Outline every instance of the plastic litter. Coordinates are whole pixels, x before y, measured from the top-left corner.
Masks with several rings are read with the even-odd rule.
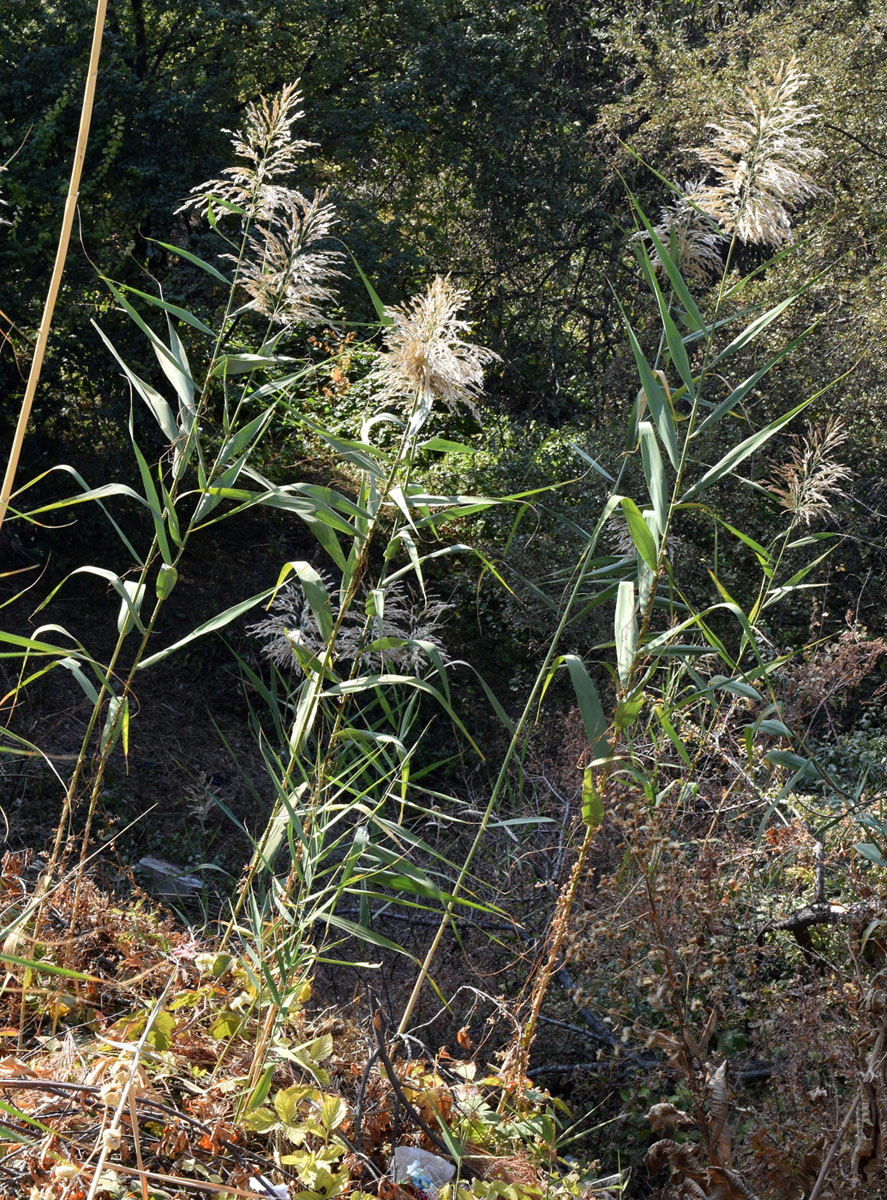
[[[260,1176],[250,1180],[250,1188],[261,1196],[276,1200],[289,1200],[289,1190],[288,1185],[284,1183],[278,1184],[273,1183],[264,1176]]]
[[[409,1146],[399,1146],[394,1149],[391,1171],[394,1181],[399,1184],[408,1184],[422,1193],[430,1200],[437,1200],[439,1189],[455,1177],[456,1169],[453,1163],[427,1151]]]

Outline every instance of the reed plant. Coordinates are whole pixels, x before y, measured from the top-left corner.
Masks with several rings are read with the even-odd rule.
[[[764,756],[792,773],[813,769],[792,741],[773,679],[780,662],[761,641],[762,616],[801,589],[821,556],[816,533],[796,537],[802,514],[836,490],[842,476],[822,471],[837,434],[809,443],[806,486],[784,471],[773,486],[793,514],[778,544],[766,546],[728,521],[720,498],[728,486],[762,488],[740,472],[817,398],[810,397],[751,433],[743,422],[752,396],[805,333],[734,383],[728,374],[795,299],[750,314],[731,264],[738,241],[773,222],[774,181],[793,155],[805,166],[797,129],[811,114],[794,111],[799,76],[792,67],[760,112],[754,188],[725,148],[710,162],[726,177],[732,162],[739,205],[716,229],[702,184],[677,193],[656,227],[633,201],[638,236],[630,242],[659,318],[658,346],[650,353],[623,312],[640,385],[628,416],[624,452],[618,464],[587,463],[606,485],[601,511],[563,588],[558,623],[521,711],[512,719],[482,680],[478,683],[509,737],[469,849],[458,864],[423,840],[418,828],[433,806],[458,823],[459,798],[435,794],[416,762],[434,710],[478,753],[451,676],[472,666],[450,661],[431,625],[440,617],[428,580],[433,564],[477,553],[468,544],[447,542],[447,530],[496,504],[526,504],[533,496],[440,495],[426,490],[419,466],[422,453],[461,454],[467,448],[433,432],[440,408],[479,408],[492,352],[468,340],[467,293],[440,275],[404,306],[385,306],[364,277],[378,320],[382,345],[368,383],[374,400],[352,439],[326,429],[296,397],[314,371],[296,349],[305,327],[338,319],[330,309],[346,258],[334,237],[336,212],[325,195],[306,196],[289,182],[305,144],[295,136],[302,100],[296,84],[250,107],[232,140],[238,163],[192,192],[180,211],[208,223],[222,241],[221,267],[183,247],[161,244],[200,273],[222,299],[215,323],[157,294],[105,279],[113,303],[140,331],[161,369],[159,387],[138,375],[99,328],[131,391],[132,479],[92,489],[72,467],[57,467],[22,486],[9,499],[9,519],[32,523],[89,501],[101,507],[132,563],[126,573],[87,563],[74,570],[113,588],[120,600],[115,646],[103,662],[76,633],[50,622],[25,635],[0,634],[18,678],[3,701],[9,706],[48,671],[67,670],[91,703],[78,754],[67,780],[42,896],[72,867],[79,887],[112,751],[130,737],[133,689],[140,673],[266,604],[256,632],[277,647],[266,671],[242,659],[242,670],[258,700],[253,723],[275,801],[232,902],[220,948],[238,954],[248,980],[256,1046],[243,1086],[244,1106],[256,1106],[267,1092],[290,1014],[303,1002],[319,959],[397,949],[373,927],[373,909],[384,904],[439,913],[440,920],[398,1027],[407,1032],[420,991],[433,977],[436,948],[461,911],[490,909],[473,891],[473,865],[555,675],[566,672],[572,684],[587,738],[577,853],[554,909],[540,967],[529,982],[524,1021],[507,1063],[514,1081],[524,1077],[543,1002],[559,962],[574,903],[615,783],[626,780],[656,802],[656,770],[632,751],[633,729],[656,727],[690,770],[693,760],[675,728],[675,716],[691,703],[716,710],[724,695],[743,696],[759,707],[748,723],[750,747],[759,733],[787,740]],[[253,508],[277,509],[301,520],[317,541],[317,558],[287,561],[262,593],[237,602],[170,645],[156,648],[157,632],[196,533]],[[764,579],[755,600],[743,608],[712,570],[713,603],[693,605],[671,560],[676,528],[688,514],[699,515],[760,564]],[[262,447],[283,413],[324,445],[354,484],[353,493],[302,481],[272,482],[260,468]],[[582,656],[562,650],[564,638],[579,616],[610,605],[613,637]],[[113,516],[112,504],[134,504],[146,517],[147,537],[138,547]],[[62,473],[75,482],[75,494],[29,506],[31,489]],[[146,416],[162,431],[164,454],[151,463],[141,449]],[[721,248],[726,248],[720,283],[698,302],[687,279],[702,285]],[[630,540],[623,554],[602,551],[602,534],[620,520]],[[783,570],[785,551],[808,545],[818,552],[802,569]],[[42,905],[21,914],[20,926],[34,945],[44,916]],[[40,753],[10,730],[6,751]],[[795,177],[786,205],[809,195]],[[746,218],[757,200],[770,217]]]

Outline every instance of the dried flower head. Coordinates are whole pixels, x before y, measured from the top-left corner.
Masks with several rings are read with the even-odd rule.
[[[285,207],[280,208],[273,222],[256,225],[247,237],[246,251],[238,280],[252,298],[250,307],[279,323],[287,325],[298,323],[317,324],[326,319],[318,304],[332,302],[335,297],[327,285],[329,280],[342,274],[337,268],[344,258],[340,252],[323,248],[338,220],[334,207],[325,203],[323,194],[318,194],[310,201],[298,193],[290,192]]]
[[[801,105],[796,97],[811,80],[797,68],[795,58],[780,67],[770,84],[759,83],[743,96],[744,104],[736,111],[727,111],[722,123],[707,126],[715,134],[711,146],[696,149],[697,156],[716,171],[721,181],[698,194],[697,203],[716,220],[725,231],[745,242],[777,246],[792,240],[790,210],[823,192],[806,170],[824,154],[809,144],[806,129],[819,115],[814,105]]]
[[[770,481],[769,490],[799,523],[807,525],[831,512],[833,498],[846,495],[840,484],[853,474],[846,466],[836,461],[835,453],[840,445],[846,441],[847,434],[839,418],[832,418],[822,427],[809,431],[806,437],[795,436],[790,459],[775,470],[775,481]]]
[[[448,655],[438,640],[438,630],[449,608],[445,602],[435,599],[417,602],[409,593],[401,580],[385,587],[383,598],[374,595],[372,606],[353,604],[340,624],[336,644],[336,657],[352,663],[358,659],[367,670],[382,669],[386,666],[418,670],[427,658],[427,645],[431,645],[443,661],[448,661]],[[272,605],[270,617],[248,627],[248,632],[263,642],[265,656],[279,666],[301,672],[301,666],[293,648],[296,644],[314,657],[320,656],[326,646],[304,593],[298,583],[289,583],[280,589]],[[321,571],[329,594],[334,595],[334,585],[331,576]],[[384,638],[385,648],[369,649]]]
[[[705,211],[701,201],[705,200],[708,190],[700,178],[680,186],[680,194],[669,204],[661,209],[659,223],[654,226],[654,232],[671,254],[685,278],[704,285],[714,275],[720,275],[723,266],[720,248],[726,240],[713,218]],[[655,271],[663,271],[663,266],[658,252],[653,248],[650,256]],[[649,236],[645,230],[635,236],[649,242]]]
[[[372,376],[383,400],[409,400],[418,396],[430,406],[432,399],[439,399],[451,410],[462,404],[476,414],[475,400],[483,393],[483,368],[500,357],[489,349],[462,341],[462,335],[471,327],[457,315],[469,301],[469,294],[456,288],[448,278],[436,276],[424,295],[414,296],[406,306],[386,308],[386,312],[393,323],[384,330],[385,349]]]
[[[337,269],[344,255],[325,246],[337,221],[335,210],[320,193],[311,200],[285,182],[305,149],[314,143],[294,139],[293,126],[303,115],[297,83],[286,85],[276,96],[248,106],[245,128],[232,136],[233,149],[247,163],[224,169],[222,178],[199,185],[178,211],[194,208],[207,215],[211,201],[221,201],[220,216],[226,213],[225,205],[235,205],[242,218],[246,237],[242,259],[225,255],[239,264],[238,281],[250,295],[249,307],[285,326],[298,323],[317,324],[326,318],[318,305],[334,300],[328,282],[342,273]]]
[[[297,82],[286,85],[271,100],[262,97],[258,104],[250,103],[246,110],[246,120],[242,130],[230,131],[233,149],[246,163],[223,169],[221,178],[208,181],[191,189],[191,196],[176,212],[194,208],[206,216],[211,201],[223,201],[218,215],[225,215],[225,204],[236,205],[250,220],[269,221],[280,206],[285,205],[290,192],[280,181],[296,168],[298,158],[315,143],[293,138],[293,126],[305,113],[301,108],[302,98]]]

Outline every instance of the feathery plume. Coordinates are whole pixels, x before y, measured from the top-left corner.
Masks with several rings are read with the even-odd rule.
[[[192,208],[207,215],[212,201],[221,202],[219,214],[226,215],[225,205],[236,205],[246,231],[242,259],[229,255],[222,256],[239,264],[237,281],[251,297],[247,306],[282,325],[317,324],[327,319],[318,305],[335,300],[327,282],[343,273],[337,269],[344,257],[340,252],[322,247],[338,220],[334,208],[320,192],[311,200],[284,181],[296,167],[298,158],[312,143],[293,138],[293,125],[304,115],[298,82],[286,85],[275,97],[248,105],[244,129],[232,135],[233,149],[247,163],[224,169],[221,178],[199,185],[177,212]]]
[[[298,193],[290,192],[285,207],[280,206],[273,222],[256,225],[248,235],[239,281],[251,297],[250,307],[280,324],[289,325],[298,323],[317,324],[326,319],[318,304],[332,302],[335,296],[326,285],[332,277],[341,277],[342,272],[337,269],[344,257],[340,252],[319,248],[329,237],[338,219],[333,206],[324,202],[323,194],[319,193],[310,201]]]
[[[385,588],[381,616],[376,609],[378,599],[374,597],[373,612],[368,621],[365,605],[355,604],[346,614],[340,625],[336,643],[336,657],[349,662],[360,660],[367,670],[383,669],[386,665],[399,669],[410,668],[417,672],[427,658],[427,646],[431,645],[445,663],[450,659],[438,638],[438,630],[450,607],[444,602],[434,598],[418,604],[400,580]],[[247,631],[262,642],[265,656],[280,667],[301,672],[301,666],[293,648],[294,643],[314,657],[320,657],[325,649],[325,643],[308,602],[298,584],[288,583],[280,589],[271,607],[271,616],[247,627]],[[334,595],[333,578],[326,572],[321,572],[329,594]],[[371,650],[367,648],[384,640],[386,648]]]
[[[436,276],[424,295],[416,295],[405,306],[385,308],[392,322],[384,331],[385,350],[371,376],[383,400],[409,400],[417,396],[429,407],[433,398],[440,399],[451,411],[461,404],[477,415],[476,400],[483,392],[483,368],[500,357],[489,349],[463,341],[461,335],[471,328],[457,315],[470,299],[469,294],[455,287],[448,277]]]
[[[743,95],[744,104],[736,111],[727,111],[722,123],[707,126],[714,134],[712,146],[695,149],[696,155],[718,173],[721,181],[697,195],[696,202],[717,221],[723,230],[745,242],[778,246],[792,240],[790,210],[823,192],[806,170],[824,155],[808,142],[805,129],[819,116],[816,106],[799,104],[797,96],[810,81],[793,59],[779,68],[771,84],[760,84]]]
[[[675,260],[685,278],[703,284],[707,283],[712,275],[720,275],[723,265],[719,249],[727,240],[712,217],[705,211],[702,205],[708,190],[702,179],[687,182],[679,188],[680,195],[660,210],[660,219],[653,230]],[[651,251],[651,260],[654,270],[660,273],[664,268],[655,246]],[[634,236],[649,243],[649,234],[644,230]]]
[[[258,104],[250,103],[247,107],[244,128],[235,132],[223,130],[231,135],[233,149],[246,163],[224,168],[221,178],[208,181],[191,189],[190,197],[175,212],[195,208],[206,217],[211,201],[222,201],[218,215],[225,215],[225,203],[241,208],[248,220],[270,221],[279,207],[286,204],[291,191],[279,182],[296,168],[298,158],[315,143],[293,138],[293,125],[304,116],[298,81],[287,85],[270,100],[262,96]]]
[[[852,476],[850,469],[837,461],[834,456],[839,446],[847,440],[847,433],[839,418],[830,418],[825,426],[809,431],[806,437],[795,436],[789,460],[775,470],[775,480],[768,483],[768,489],[800,524],[808,525],[831,512],[833,498],[846,495],[840,484]]]

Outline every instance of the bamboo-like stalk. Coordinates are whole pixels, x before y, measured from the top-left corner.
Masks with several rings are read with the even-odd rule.
[[[41,372],[56,302],[59,292],[78,200],[80,183],[87,145],[95,94],[99,60],[107,6],[107,0],[97,0],[92,44],[81,110],[78,135],[55,260],[24,396],[0,494],[0,528],[8,509],[25,433]]]

